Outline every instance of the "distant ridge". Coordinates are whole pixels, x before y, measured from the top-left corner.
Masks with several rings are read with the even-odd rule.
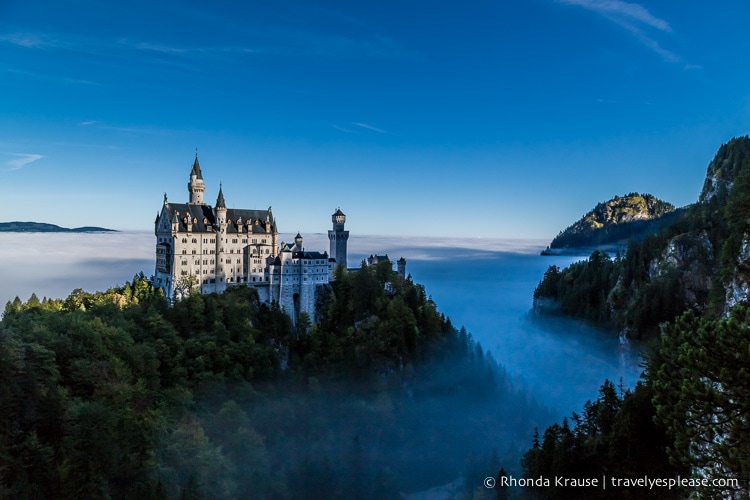
[[[664,222],[668,222],[684,211],[649,194],[631,193],[622,197],[618,196],[599,204],[580,219],[559,234],[541,254],[550,255],[565,253],[566,249],[603,247],[624,245],[631,239],[640,240],[649,234],[656,232]]]
[[[87,226],[75,228],[64,228],[53,224],[34,222],[24,222],[15,221],[11,222],[0,222],[0,232],[76,232],[80,233],[87,232],[117,232],[116,230],[105,228],[91,226]]]

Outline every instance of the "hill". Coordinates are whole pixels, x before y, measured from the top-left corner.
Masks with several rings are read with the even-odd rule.
[[[34,222],[24,222],[15,221],[11,222],[0,222],[0,232],[116,232],[116,230],[98,227],[88,226],[73,228],[65,228],[53,224]]]
[[[750,325],[750,137],[739,137],[721,146],[709,165],[699,199],[662,228],[638,242],[631,240],[625,253],[612,259],[600,250],[562,270],[552,265],[534,292],[535,309],[571,315],[616,328],[622,336],[652,339],[645,365],[644,384],[617,396],[611,383],[605,383],[599,399],[584,406],[583,412],[545,430],[543,441],[536,437],[523,460],[527,476],[562,474],[567,477],[585,477],[595,471],[617,475],[617,467],[625,467],[623,474],[636,477],[645,463],[648,475],[661,468],[665,477],[689,473],[691,477],[670,494],[682,498],[746,498],[750,468],[750,441],[746,440],[750,418],[750,351],[747,344]],[[542,493],[541,498],[562,498],[560,490],[551,489]],[[643,491],[630,490],[626,498],[644,498]],[[611,498],[599,491],[586,498]],[[635,451],[638,444],[646,444],[644,449]],[[663,461],[666,452],[671,467]]]
[[[590,211],[555,237],[543,254],[556,254],[565,249],[574,248],[597,247],[608,245],[625,245],[630,239],[641,240],[647,235],[654,233],[666,222],[673,220],[677,214],[673,205],[649,194],[631,193],[622,197],[616,196],[608,201],[599,203]]]

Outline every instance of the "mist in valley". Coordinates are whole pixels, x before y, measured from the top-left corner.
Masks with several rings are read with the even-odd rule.
[[[311,491],[329,491],[332,497],[383,498],[405,492],[422,492],[447,483],[455,494],[481,489],[484,477],[497,475],[500,466],[510,473],[520,474],[519,458],[529,448],[535,427],[542,429],[594,398],[605,378],[632,387],[639,373],[637,348],[619,345],[616,335],[560,318],[539,318],[530,311],[533,290],[548,266],[578,260],[570,257],[539,257],[540,241],[380,238],[355,236],[350,240],[349,267],[372,253],[407,258],[407,273],[421,285],[458,330],[465,327],[456,343],[423,363],[408,364],[397,371],[381,373],[362,381],[319,377],[289,377],[228,388],[208,384],[195,390],[194,418],[181,421],[171,444],[159,450],[168,484],[183,484],[193,478],[228,497],[251,488],[298,498]],[[144,231],[112,234],[0,234],[1,301],[31,296],[65,298],[73,289],[100,290],[131,280],[136,273],[153,273],[153,235]],[[318,233],[305,238],[306,249],[327,250],[327,237]]]

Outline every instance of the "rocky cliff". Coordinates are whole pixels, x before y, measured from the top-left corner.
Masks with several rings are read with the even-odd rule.
[[[668,204],[647,195],[633,194],[601,204],[557,237],[557,241],[579,234],[590,234],[604,227],[615,227],[623,221],[630,223],[651,217],[653,221],[669,216],[668,222],[639,241],[631,241],[624,253],[607,265],[602,264],[601,257],[548,273],[535,292],[535,300],[558,301],[560,312],[615,326],[630,336],[642,337],[655,334],[663,321],[671,321],[687,309],[708,317],[719,317],[726,314],[733,306],[750,299],[750,137],[740,137],[722,145],[708,167],[702,191],[696,204],[676,211]]]

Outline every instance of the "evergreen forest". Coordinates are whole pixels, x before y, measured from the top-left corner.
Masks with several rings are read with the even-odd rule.
[[[220,295],[193,294],[171,306],[142,274],[120,287],[92,294],[75,289],[65,300],[17,299],[7,304],[0,325],[0,498],[67,499],[373,498],[400,498],[403,492],[419,491],[465,478],[457,487],[464,499],[487,494],[481,480],[504,466],[520,475],[519,458],[533,427],[552,419],[514,387],[502,369],[463,328],[457,329],[440,312],[421,286],[398,276],[386,262],[351,273],[339,269],[327,294],[321,295],[319,321],[314,325],[303,314],[294,325],[282,310],[260,303],[254,289],[237,286]]]
[[[563,270],[551,265],[534,292],[536,311],[580,318],[612,329],[614,334],[649,341],[642,381],[632,390],[617,390],[611,382],[605,382],[596,401],[532,438],[532,446],[522,459],[526,477],[561,474],[584,478],[596,473],[624,477],[688,477],[687,485],[675,490],[634,488],[615,490],[623,498],[694,497],[703,498],[746,498],[750,497],[750,311],[747,302],[750,220],[750,137],[740,137],[722,146],[709,166],[701,197],[661,230],[639,241],[631,241],[624,251],[613,257],[599,251]],[[550,488],[533,491],[537,498],[577,498],[569,488]],[[612,491],[587,490],[587,498],[609,498]]]

